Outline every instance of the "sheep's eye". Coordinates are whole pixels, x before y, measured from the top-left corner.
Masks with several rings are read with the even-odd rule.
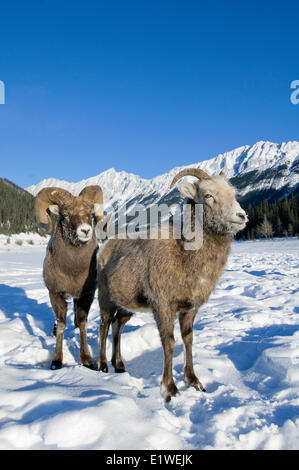
[[[205,199],[208,199],[214,197],[210,194],[206,194],[205,197]]]

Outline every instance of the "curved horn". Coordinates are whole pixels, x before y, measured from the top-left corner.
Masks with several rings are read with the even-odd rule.
[[[36,195],[35,202],[35,213],[38,224],[43,231],[51,234],[53,230],[53,223],[47,211],[50,205],[54,204],[59,206],[68,205],[72,203],[73,197],[67,190],[61,188],[53,187],[43,189]]]
[[[95,210],[94,214],[95,220],[96,224],[97,223],[104,217],[103,204],[103,196],[102,189],[99,187],[101,186],[93,185],[92,186],[88,186],[83,189],[80,193],[78,197],[80,197],[85,201],[89,203],[94,204]]]
[[[199,179],[210,179],[210,176],[202,170],[197,168],[189,168],[182,170],[174,177],[170,186],[170,190],[171,189],[174,187],[178,180],[185,176],[194,176],[198,178]]]

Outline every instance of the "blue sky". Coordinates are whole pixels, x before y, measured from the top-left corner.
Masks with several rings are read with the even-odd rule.
[[[246,144],[250,145],[260,140],[279,142],[299,139],[299,107],[290,103],[290,82],[299,79],[299,41],[298,28],[299,6],[297,1],[176,1],[124,1],[31,0],[0,2],[0,78],[5,84],[5,104],[0,106],[0,176],[8,178],[24,188],[50,176],[76,182],[112,167],[150,178],[177,166],[197,162]]]

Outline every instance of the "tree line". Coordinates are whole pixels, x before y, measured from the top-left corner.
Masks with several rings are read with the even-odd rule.
[[[255,206],[249,204],[246,211],[249,217],[249,221],[245,229],[238,234],[236,238],[241,239],[269,238],[276,237],[299,236],[299,201],[293,194],[289,197],[270,203],[266,200]]]
[[[21,233],[38,232],[38,228],[36,223],[34,211],[34,197],[29,193],[5,178],[0,178],[0,233],[3,234],[9,235]]]
[[[271,203],[266,200],[259,204],[255,205],[249,204],[246,210],[249,218],[249,221],[245,229],[237,234],[237,239],[245,239],[266,238],[292,236],[299,236],[299,200],[293,195]],[[40,233],[35,219],[34,208],[34,197],[26,191],[5,178],[0,178],[0,233],[8,235],[31,232],[36,233]]]

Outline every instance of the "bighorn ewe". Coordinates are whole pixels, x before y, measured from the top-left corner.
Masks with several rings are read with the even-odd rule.
[[[236,200],[235,191],[223,175],[211,177],[200,169],[187,169],[180,172],[172,181],[171,189],[182,176],[192,175],[200,181],[193,183],[183,182],[178,185],[179,191],[188,198],[187,202],[191,204],[191,222],[196,216],[195,203],[203,204],[203,237],[201,249],[185,250],[184,239],[176,240],[170,230],[169,239],[148,239],[122,240],[112,239],[106,242],[99,256],[98,277],[99,287],[99,303],[101,312],[99,369],[107,373],[106,339],[110,323],[112,322],[113,348],[112,363],[116,372],[125,371],[120,352],[120,337],[122,329],[133,313],[147,309],[152,311],[158,327],[164,352],[164,368],[161,386],[161,392],[167,402],[178,393],[172,374],[172,361],[175,342],[173,333],[176,316],[178,312],[181,332],[185,350],[185,360],[184,375],[186,384],[204,392],[204,388],[194,373],[192,355],[193,325],[196,314],[200,306],[206,302],[215,287],[227,261],[233,234],[245,227],[247,220],[247,215]]]
[[[35,198],[35,209],[37,221],[42,229],[52,235],[47,248],[47,252],[44,262],[43,277],[49,292],[50,300],[56,317],[57,327],[53,329],[56,336],[56,348],[54,357],[51,364],[51,369],[58,369],[62,367],[63,354],[62,350],[64,332],[66,323],[67,307],[67,298],[74,297],[75,325],[80,327],[80,360],[83,365],[92,368],[92,361],[88,349],[86,331],[87,316],[96,291],[97,264],[96,255],[98,249],[94,227],[103,217],[103,202],[102,191],[99,186],[90,186],[83,189],[78,197],[74,197],[66,190],[54,187],[42,189]],[[53,224],[48,211],[60,216],[53,233]]]

